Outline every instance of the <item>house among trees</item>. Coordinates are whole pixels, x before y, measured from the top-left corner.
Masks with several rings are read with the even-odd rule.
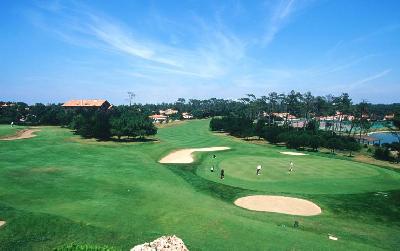
[[[169,108],[170,109],[163,110],[159,110],[159,114],[163,115],[167,115],[167,116],[175,114],[179,113],[178,112],[178,110],[174,110]]]
[[[94,108],[102,110],[106,110],[111,108],[112,106],[107,100],[101,99],[83,99],[79,100],[72,100],[65,102],[62,106],[66,108]]]
[[[193,117],[193,115],[189,113],[185,112],[183,113],[182,114],[183,119],[192,119]]]
[[[393,120],[395,116],[394,114],[387,114],[389,115],[385,115],[383,119],[384,120]]]
[[[285,112],[281,113],[272,113],[272,117],[273,116],[280,118],[284,120],[289,119],[287,120],[292,120],[296,119],[296,116],[292,115],[288,113],[284,113]]]
[[[9,102],[0,102],[0,107],[8,107],[15,106],[15,103]]]
[[[355,117],[352,115],[346,114],[340,113],[342,112],[337,111],[335,115],[329,116],[320,116],[315,118],[321,121],[343,121],[347,120],[350,121],[354,120]]]
[[[154,123],[159,123],[166,122],[168,120],[168,116],[164,115],[160,115],[156,114],[154,115],[150,115],[149,118],[152,119]]]

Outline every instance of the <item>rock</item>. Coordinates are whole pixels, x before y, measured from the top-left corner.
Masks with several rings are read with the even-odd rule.
[[[174,235],[172,236],[163,236],[153,241],[153,242],[141,244],[136,246],[131,249],[131,251],[188,251],[187,247],[185,245],[181,239]]]

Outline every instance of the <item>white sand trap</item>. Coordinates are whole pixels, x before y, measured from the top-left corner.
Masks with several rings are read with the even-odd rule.
[[[1,140],[5,140],[7,141],[12,140],[25,139],[35,137],[37,136],[34,134],[32,134],[41,130],[37,129],[23,129],[25,130],[18,131],[16,135],[10,136],[3,138],[0,139]]]
[[[209,152],[227,150],[231,148],[227,147],[210,147],[208,148],[195,148],[178,150],[169,154],[161,159],[158,163],[172,163],[176,164],[177,163],[192,163],[194,160],[192,154],[194,152]]]
[[[6,222],[4,221],[0,221],[0,227],[4,225]]]
[[[332,235],[328,235],[328,238],[331,240],[337,241],[338,239],[339,238]]]
[[[296,156],[300,156],[309,155],[307,154],[295,152],[280,152],[281,154],[292,155]]]
[[[312,202],[307,200],[297,198],[280,196],[256,195],[252,196],[248,196],[237,199],[234,203],[236,205],[250,210],[268,212],[272,212],[292,215],[307,216],[312,216],[317,215],[321,213],[321,208]]]

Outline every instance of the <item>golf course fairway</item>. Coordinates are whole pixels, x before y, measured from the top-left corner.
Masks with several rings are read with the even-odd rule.
[[[6,222],[0,229],[0,250],[49,250],[72,243],[113,247],[117,250],[128,250],[138,244],[151,241],[163,235],[175,235],[182,239],[190,250],[395,250],[400,248],[400,172],[325,154],[312,153],[302,156],[285,155],[279,152],[288,151],[285,147],[255,144],[224,135],[210,132],[208,128],[209,120],[195,120],[159,129],[156,141],[124,143],[83,139],[64,128],[54,127],[40,127],[36,137],[18,140],[0,141],[0,221]],[[233,204],[237,199],[253,195],[270,195],[291,197],[311,201],[321,208],[321,213],[313,216],[300,216],[274,212],[259,212],[246,209]],[[177,150],[229,146],[228,150],[213,152],[193,152],[194,163],[164,164],[158,162],[165,156]],[[0,132],[6,137],[9,125],[0,125]],[[290,160],[294,162],[294,172],[288,172]],[[261,175],[256,175],[256,165],[262,165]],[[220,169],[225,169],[225,179],[219,179]],[[329,234],[335,236],[337,240],[328,239]],[[214,172],[210,172],[211,165],[215,167]]]

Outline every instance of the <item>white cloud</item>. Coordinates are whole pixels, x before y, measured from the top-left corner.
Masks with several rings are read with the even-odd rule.
[[[155,38],[142,34],[135,33],[135,30],[122,23],[87,8],[64,8],[62,12],[57,11],[53,11],[53,8],[43,8],[47,11],[50,11],[57,23],[50,19],[46,20],[45,15],[35,14],[41,18],[35,17],[35,24],[42,28],[51,31],[66,42],[81,46],[89,47],[93,49],[101,49],[112,52],[116,52],[130,59],[134,65],[140,66],[141,75],[157,72],[196,77],[199,78],[218,78],[234,70],[239,61],[245,57],[245,44],[233,34],[226,30],[220,27],[215,27],[209,24],[198,26],[198,40],[193,48],[187,48],[170,45],[164,43]]]
[[[381,78],[385,76],[391,72],[393,70],[391,69],[387,69],[383,71],[378,73],[364,78],[354,82],[350,84],[351,89],[352,88],[355,88],[360,85],[364,83],[369,82],[376,79]]]
[[[279,31],[285,26],[296,9],[296,5],[298,2],[298,0],[295,4],[295,0],[280,0],[277,5],[273,6],[271,11],[270,16],[262,42],[265,46],[272,42]]]

